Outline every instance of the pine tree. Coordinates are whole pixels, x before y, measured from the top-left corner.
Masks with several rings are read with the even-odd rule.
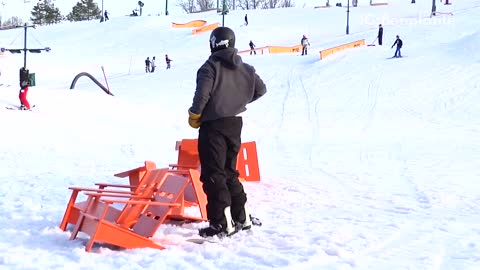
[[[97,4],[92,1],[94,0],[80,0],[72,9],[72,11],[67,15],[67,19],[71,21],[79,21],[95,19],[100,19],[101,17],[101,10],[99,9]]]
[[[34,6],[32,11],[31,14],[32,15],[31,19],[33,23],[37,25],[52,24],[60,22],[63,20],[63,16],[61,14],[59,9],[55,7],[51,0],[43,0],[43,2],[39,2]]]

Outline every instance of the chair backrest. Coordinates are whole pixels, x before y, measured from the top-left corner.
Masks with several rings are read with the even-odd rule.
[[[260,181],[260,173],[258,161],[258,157],[256,147],[256,143],[253,141],[251,142],[242,143],[237,157],[237,169],[239,173],[239,179],[246,181]]]
[[[197,139],[183,139],[178,145],[177,143],[178,155],[177,166],[181,168],[197,168],[201,165],[200,164],[198,149],[198,143]]]
[[[177,175],[169,173],[155,194],[153,202],[165,203],[165,205],[156,205],[152,204],[147,206],[146,210],[140,214],[137,222],[133,225],[132,230],[136,233],[146,237],[150,237],[154,235],[158,228],[166,219],[172,208],[173,207],[167,204],[176,202],[183,194],[183,193],[188,181],[187,177]]]
[[[157,169],[153,170],[147,171],[141,182],[137,188],[136,192],[134,195],[133,200],[151,200],[166,177],[167,169]],[[137,205],[127,204],[122,211],[116,221],[116,223],[120,225],[128,228],[137,221],[139,215],[143,212],[146,207],[145,205]]]

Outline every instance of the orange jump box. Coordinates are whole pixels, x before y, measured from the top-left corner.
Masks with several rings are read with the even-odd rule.
[[[206,23],[206,21],[202,20],[195,20],[187,23],[181,24],[176,23],[172,23],[172,27],[175,28],[192,28],[201,27],[205,25]]]
[[[219,23],[215,23],[211,24],[197,28],[192,30],[192,34],[197,34],[212,30],[218,27],[219,27]]]

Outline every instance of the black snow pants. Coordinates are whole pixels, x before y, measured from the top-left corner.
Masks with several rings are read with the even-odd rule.
[[[239,174],[236,169],[237,161],[237,157],[241,144],[241,134],[243,122],[241,117],[227,117],[216,120],[203,122],[199,131],[198,148],[201,165],[201,180],[203,184],[203,189],[207,197],[207,218],[211,224],[219,224],[226,225],[226,220],[224,214],[224,209],[230,205],[231,208],[232,219],[237,222],[245,222],[245,216],[244,208],[247,198],[242,185],[238,178]]]

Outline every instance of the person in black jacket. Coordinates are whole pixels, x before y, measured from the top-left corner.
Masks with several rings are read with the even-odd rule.
[[[145,61],[145,69],[146,73],[149,73],[150,71],[150,66],[151,62],[148,56],[147,59]]]
[[[304,34],[301,40],[302,50],[302,56],[305,55],[307,55],[307,46],[310,46],[310,44],[307,37]]]
[[[166,53],[165,57],[165,60],[167,65],[166,69],[170,69],[171,65],[171,61],[174,61],[170,59]]]
[[[378,37],[377,35],[379,45],[382,45],[383,33],[383,29],[382,24],[379,24]]]
[[[396,46],[395,56],[394,54],[393,58],[402,57],[401,55],[401,51],[400,51],[403,45],[403,43],[401,39],[400,39],[398,35],[397,34],[396,39],[394,43],[391,47],[392,49],[396,44],[397,48]]]
[[[248,26],[248,18],[246,13],[244,18],[245,22],[245,26]]]
[[[252,51],[256,56],[256,51],[254,51],[255,47],[255,44],[250,40],[249,44],[251,51],[250,50],[250,55],[252,55]]]
[[[237,158],[241,144],[242,118],[238,115],[246,110],[246,105],[262,97],[266,92],[266,86],[253,67],[243,62],[235,46],[235,34],[229,27],[218,27],[212,31],[210,38],[211,55],[208,59],[197,71],[196,88],[192,105],[188,111],[189,115],[188,124],[194,128],[199,128],[198,141],[198,149],[201,167],[201,174],[200,179],[203,184],[203,189],[207,197],[207,216],[210,226],[199,230],[199,235],[203,237],[216,236],[228,236],[240,230],[250,229],[252,225],[260,225],[253,223],[246,206],[247,196],[241,183],[238,178],[239,174],[236,168]]]

